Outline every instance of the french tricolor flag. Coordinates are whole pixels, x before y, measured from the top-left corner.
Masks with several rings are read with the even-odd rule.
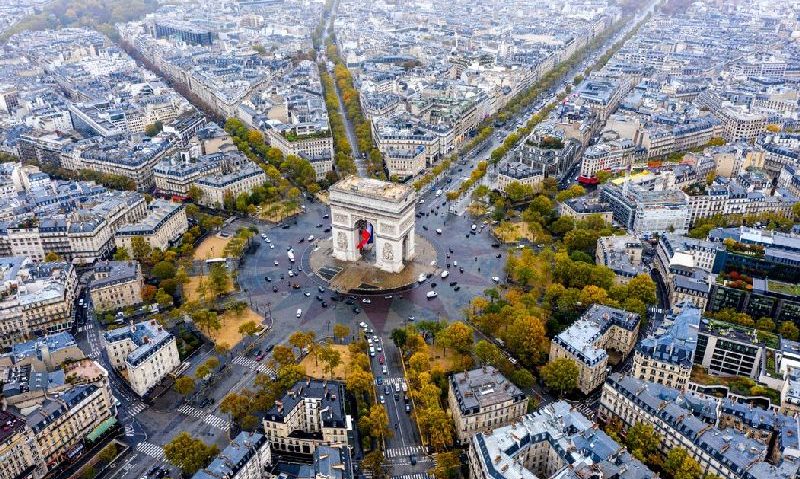
[[[361,230],[361,237],[360,241],[357,246],[359,250],[363,248],[366,244],[371,244],[373,241],[373,226],[368,223],[365,229]]]

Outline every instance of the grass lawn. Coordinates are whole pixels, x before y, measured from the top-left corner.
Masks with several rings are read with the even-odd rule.
[[[322,361],[315,361],[314,355],[309,354],[301,360],[301,364],[305,369],[307,375],[319,379],[331,379],[330,374],[323,368],[327,365]],[[341,380],[346,380],[346,372],[350,366],[350,354],[347,346],[339,344],[332,344],[331,347],[339,352],[341,356],[341,362],[334,370],[334,379]]]
[[[197,289],[202,279],[208,283],[206,276],[194,276],[190,277],[188,283],[183,285],[183,290],[184,298],[188,301],[196,301],[200,300],[199,295],[198,297]],[[230,285],[227,292],[232,291],[232,285]],[[211,293],[210,288],[207,283],[207,287],[209,288],[209,296]]]
[[[512,227],[510,228],[503,227],[504,223],[492,228],[495,235],[504,243],[514,243],[522,239],[526,239],[533,242],[537,242],[538,240],[529,230],[528,225],[524,222],[518,221],[520,222],[507,222]]]
[[[221,318],[221,328],[215,331],[211,331],[211,339],[217,344],[225,344],[232,347],[242,340],[242,336],[238,330],[241,325],[251,321],[255,322],[259,327],[264,318],[259,314],[248,307],[239,317],[232,311],[226,311]]]
[[[440,369],[446,373],[461,369],[462,359],[458,353],[452,350],[447,350],[445,355],[444,349],[437,345],[429,345],[428,350],[431,360],[431,365],[432,369]]]
[[[231,239],[231,237],[227,238],[223,238],[217,235],[213,235],[205,239],[196,249],[193,256],[193,259],[198,260],[204,260],[212,258],[223,257],[223,252],[226,246]]]
[[[282,204],[280,208],[271,209],[268,205],[261,208],[259,216],[261,219],[272,222],[279,222],[288,217],[297,214],[301,211],[301,207],[297,206],[291,209],[286,209]]]
[[[800,296],[800,284],[792,284],[780,282],[779,281],[769,280],[768,283],[768,289],[771,291],[788,295],[796,296]]]

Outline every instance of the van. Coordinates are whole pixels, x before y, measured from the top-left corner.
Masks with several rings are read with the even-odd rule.
[[[302,309],[297,309],[296,313],[296,317],[299,318],[301,317],[302,313]]]

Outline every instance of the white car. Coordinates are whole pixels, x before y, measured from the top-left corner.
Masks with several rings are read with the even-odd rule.
[[[424,282],[426,279],[426,275],[423,273],[421,273],[418,277],[417,281],[420,283]]]
[[[310,292],[304,292],[304,296],[306,297],[310,297]]]
[[[262,233],[261,235],[262,239],[266,239],[266,237],[267,239],[266,234]]]
[[[291,268],[288,272],[288,276],[290,277],[294,277],[295,275],[295,274]]]
[[[443,270],[445,271],[442,271],[440,276],[441,276],[442,279],[447,278],[449,276],[449,272],[447,270]]]
[[[270,244],[270,249],[274,249],[275,247],[275,245],[274,244]]]
[[[302,313],[302,309],[297,309],[296,313],[296,317],[299,318],[301,317]]]
[[[385,404],[385,399],[383,395],[381,395],[380,398],[380,402],[381,404]]]
[[[279,266],[279,263],[276,259],[274,262],[274,266]]]
[[[369,298],[363,298],[362,301],[362,303],[368,304],[372,302],[371,301]]]
[[[382,369],[382,373],[385,375],[389,374],[388,373],[388,369],[386,365],[383,365]]]
[[[359,323],[359,326],[364,329],[367,329],[367,324],[363,321]]]
[[[498,283],[500,282],[500,278],[496,276],[494,276],[491,278],[493,282]]]
[[[314,241],[315,238],[314,235],[310,235],[307,239],[308,242],[310,242]]]
[[[442,230],[439,228],[436,229],[436,234],[439,235],[443,234],[442,233]]]
[[[432,299],[438,296],[438,294],[434,291],[429,291],[426,295],[427,299]]]
[[[375,348],[371,346],[370,345],[369,352],[371,357],[374,357],[375,355]]]

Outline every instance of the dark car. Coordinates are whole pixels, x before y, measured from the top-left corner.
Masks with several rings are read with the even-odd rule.
[[[391,394],[391,388],[388,384],[384,386],[384,394],[389,395]]]
[[[457,285],[457,282],[453,281],[454,282],[451,282],[448,284],[452,287]]]
[[[354,301],[350,299],[348,299],[344,302],[348,305],[353,305],[354,303]]]
[[[301,286],[297,283],[293,283],[292,286],[292,288],[297,289],[301,288],[299,287]]]
[[[316,295],[316,299],[319,301],[323,301],[323,299],[320,295]]]
[[[283,229],[289,229],[290,227],[290,225],[289,224],[285,224],[280,227]]]
[[[277,292],[276,293],[278,292],[278,288],[277,286],[273,286],[273,292]]]
[[[316,228],[322,228],[323,226],[323,224],[318,224],[317,223]]]
[[[330,218],[329,217],[329,216],[330,215],[326,214],[321,218],[326,219]]]
[[[496,259],[497,257],[498,259],[502,257],[502,255],[503,254],[499,253],[496,255]]]
[[[330,298],[330,300],[334,302],[338,302],[339,300],[339,298],[337,296],[333,295]]]
[[[326,229],[325,227],[324,232],[327,233],[331,231],[331,228],[329,227],[327,228]]]
[[[323,308],[327,308],[327,302],[323,301],[322,301],[321,305]]]
[[[454,289],[454,291],[458,291],[460,290],[460,286],[456,285],[458,286],[456,286],[452,289]]]
[[[415,465],[417,464],[417,460],[415,455],[411,453],[410,458],[411,465]]]
[[[303,238],[302,236],[298,241],[298,243],[303,243],[305,240],[304,236]]]
[[[423,230],[427,231],[428,229],[428,227],[424,225],[422,226]]]
[[[265,281],[270,282],[272,281],[272,278],[268,276],[265,276]]]
[[[354,307],[353,310],[353,311],[355,314],[359,314],[361,311],[362,310],[358,307]]]
[[[394,395],[394,399],[395,401],[399,401],[400,397],[398,393],[395,393]]]
[[[318,290],[320,293],[324,293],[325,291],[325,290],[322,286],[318,286]]]
[[[500,248],[501,245],[498,243],[493,243],[491,246],[494,248]]]
[[[437,284],[436,282],[432,282],[431,284],[430,282],[430,287],[433,288],[434,288],[438,285]]]

